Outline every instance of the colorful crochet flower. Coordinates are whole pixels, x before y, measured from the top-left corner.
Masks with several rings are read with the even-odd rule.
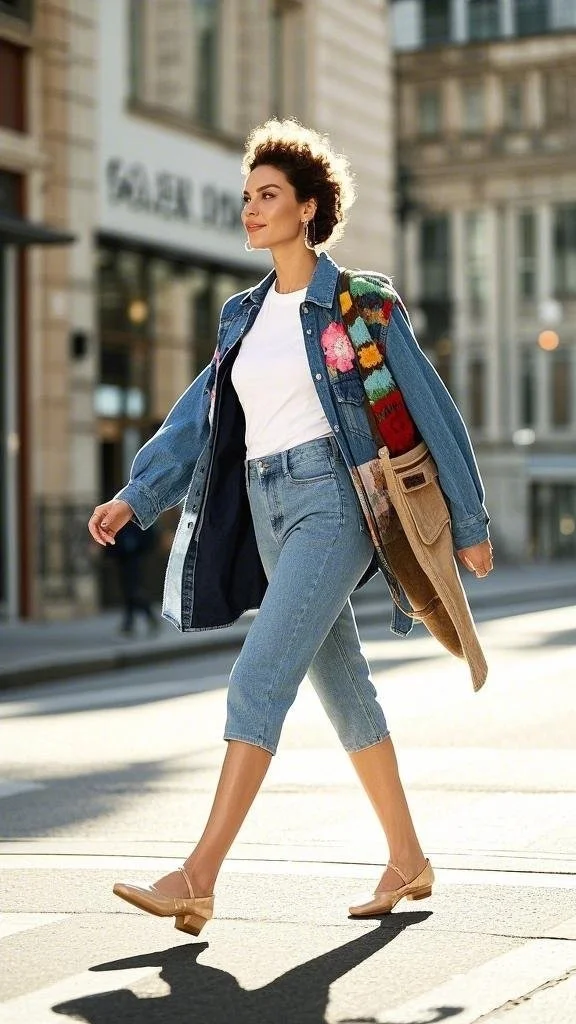
[[[363,346],[358,349],[358,355],[360,366],[365,369],[371,369],[381,365],[383,361],[382,355],[375,342]]]
[[[414,423],[408,413],[401,394],[396,387],[394,390],[373,404],[372,408],[380,433],[392,456],[408,451],[418,443],[419,436]]]
[[[362,312],[366,323],[377,324],[384,326],[388,325],[394,304],[391,300],[386,299],[384,302],[375,307],[364,306]]]
[[[328,367],[332,367],[341,372],[345,372],[351,370],[354,365],[354,350],[350,342],[347,334],[342,324],[338,323],[331,323],[324,331],[321,337],[321,343],[326,359],[326,363]]]

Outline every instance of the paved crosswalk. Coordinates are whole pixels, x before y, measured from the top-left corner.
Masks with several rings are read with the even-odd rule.
[[[188,944],[186,936],[166,939],[168,933],[163,930],[160,942],[152,943],[147,948],[163,950],[106,963],[95,947],[95,968],[69,973],[62,968],[60,979],[0,1002],[0,1021],[4,1024],[53,1024],[69,1020],[114,1024],[123,1022],[172,1021],[178,1024],[185,1018],[171,1014],[171,992],[166,965],[178,952],[174,947]],[[454,1017],[459,1024],[488,1023],[499,1009],[525,998],[527,1006],[531,994],[571,978],[576,970],[576,940],[576,917],[546,930],[543,937],[519,942],[507,950],[465,970],[456,972],[441,983],[426,989],[414,998],[385,1006],[369,1019],[374,1024],[425,1024]],[[6,940],[19,935],[39,941],[41,931],[67,922],[73,928],[77,915],[71,914],[0,914],[0,955]],[[190,958],[198,977],[202,977],[203,966],[196,957],[208,947],[204,943],[191,939]],[[302,1024],[322,1019],[306,1015],[301,1019],[287,1010],[286,1024]],[[219,980],[215,971],[206,963],[204,976],[215,983],[215,999]],[[167,923],[139,915],[137,921],[164,929]],[[106,1015],[121,1006],[131,1007],[127,1018]],[[371,921],[358,942],[366,941],[369,930],[376,934],[377,924]],[[18,972],[18,963],[4,961],[4,970]],[[223,937],[227,922],[219,921],[216,928]],[[250,994],[238,984],[236,992],[241,1007],[241,993]],[[150,1014],[150,1000],[158,1000],[156,1013]],[[345,1017],[328,1015],[325,1020],[344,1022]],[[138,1000],[142,1000],[142,1017],[137,1014]],[[66,930],[58,932],[59,942],[66,938]],[[135,942],[136,948],[141,948],[142,931]],[[280,939],[284,927],[280,924],[275,927]],[[213,1021],[224,1022],[225,1018],[216,1015],[216,1006]],[[553,1024],[547,1018],[539,1024]],[[240,1011],[240,1022],[247,1020]],[[239,923],[246,932],[246,922]],[[261,928],[255,921],[251,928]]]

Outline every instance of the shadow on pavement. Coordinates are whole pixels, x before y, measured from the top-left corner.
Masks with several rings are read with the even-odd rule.
[[[77,998],[54,1006],[52,1011],[89,1024],[184,1024],[314,1024],[324,1024],[330,985],[388,944],[410,925],[421,923],[431,915],[429,911],[388,915],[379,926],[344,944],[296,967],[261,988],[249,990],[242,988],[235,977],[226,971],[197,963],[197,957],[209,947],[207,942],[183,945],[149,954],[131,957],[94,966],[92,971],[108,971],[160,966],[160,977],[170,988],[170,995],[139,997],[133,991],[125,989]],[[431,1017],[431,1021],[440,1021],[461,1011],[455,1008],[444,1008],[442,1016]]]
[[[367,1017],[357,1018],[345,1018],[339,1021],[338,1024],[437,1024],[460,1014],[464,1008],[460,1007],[448,1007],[433,1008],[428,1012],[425,1017],[419,1014],[418,1020],[410,1021],[405,1017],[400,1021],[394,1018],[394,1010],[390,1011],[393,1016],[382,1018]]]
[[[2,798],[2,841],[70,836],[70,830],[81,824],[107,818],[113,813],[120,813],[123,802],[129,804],[135,799],[144,798],[161,784],[175,783],[183,773],[190,779],[195,773],[207,770],[202,757],[211,754],[214,748],[206,747],[194,751],[194,765],[187,764],[183,769],[180,754],[173,759],[165,757],[155,761],[138,762],[121,767],[116,766],[98,771],[89,770],[72,775],[43,778],[41,787],[26,793],[17,792]]]

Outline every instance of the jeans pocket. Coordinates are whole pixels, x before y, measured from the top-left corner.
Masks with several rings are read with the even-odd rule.
[[[320,451],[290,450],[287,456],[287,472],[290,479],[296,483],[310,483],[327,481],[335,479],[335,472],[333,458],[328,450]]]

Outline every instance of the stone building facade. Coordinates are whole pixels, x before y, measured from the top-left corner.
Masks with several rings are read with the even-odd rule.
[[[576,3],[572,0],[550,3],[519,0],[450,0],[428,3],[418,0],[397,0],[392,6],[396,55],[402,260],[399,271],[423,341],[452,390],[473,435],[487,488],[494,537],[502,555],[516,559],[576,556]]]
[[[0,4],[0,63],[2,70],[2,94],[0,98],[0,307],[2,346],[2,511],[0,522],[2,565],[1,616],[9,618],[88,611],[94,604],[96,593],[87,545],[79,542],[78,520],[83,518],[96,485],[92,387],[97,357],[94,341],[94,287],[92,242],[97,204],[96,147],[96,2],[89,0],[18,0]]]
[[[377,0],[235,0],[0,0],[0,42],[23,50],[16,74],[24,75],[26,114],[16,128],[4,125],[0,98],[0,169],[23,177],[27,199],[17,213],[52,229],[17,258],[23,263],[17,336],[25,341],[26,361],[12,359],[11,372],[21,391],[19,409],[3,408],[3,474],[12,489],[0,521],[3,555],[10,558],[10,580],[0,601],[2,617],[74,617],[116,602],[118,596],[111,566],[89,542],[85,518],[95,503],[108,499],[126,479],[133,454],[164,417],[180,392],[212,355],[219,306],[229,294],[255,282],[271,266],[267,255],[246,252],[239,222],[242,144],[249,129],[272,115],[294,116],[331,135],[335,146],[349,156],[356,174],[359,193],[347,234],[333,254],[342,264],[394,269],[392,73],[387,3]],[[151,577],[158,598],[175,512],[164,517]]]

